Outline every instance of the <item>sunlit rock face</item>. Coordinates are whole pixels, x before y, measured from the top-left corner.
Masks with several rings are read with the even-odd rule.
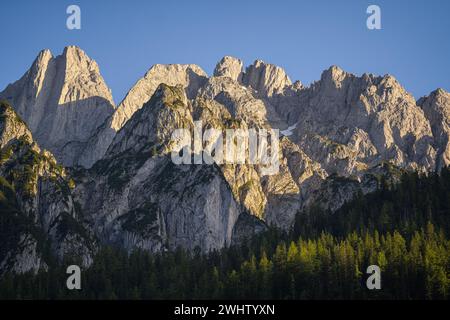
[[[286,97],[278,96],[276,110],[290,124],[296,123],[295,133],[290,137],[314,160],[318,161],[327,172],[342,175],[358,174],[384,161],[389,161],[400,167],[424,171],[434,169],[436,160],[436,151],[433,145],[433,133],[427,117],[411,95],[406,92],[392,76],[378,77],[366,74],[361,77],[354,76],[334,66],[323,73],[321,80]]]
[[[4,91],[0,93],[0,97],[9,101],[28,126],[37,142],[44,148],[50,150],[62,165],[70,166],[78,163],[78,159],[96,130],[114,111],[114,104],[110,90],[106,85],[100,73],[97,63],[91,59],[78,47],[71,46],[65,48],[63,54],[55,57],[47,50],[42,51],[22,78],[7,87]]]
[[[187,97],[194,98],[199,88],[207,81],[207,74],[199,67],[195,65],[182,65],[178,64],[164,65],[158,64],[151,67],[149,71],[140,79],[136,83],[130,90],[114,112],[100,127],[94,135],[90,139],[90,141],[80,159],[79,164],[85,167],[90,167],[98,160],[102,158],[116,134],[134,114],[137,111],[151,98],[158,86],[162,83],[173,86],[179,85],[184,89]]]
[[[428,96],[420,99],[418,103],[423,110],[428,120],[429,120],[433,135],[435,151],[437,151],[436,168],[438,170],[445,166],[450,165],[450,94],[442,89],[437,89]]]

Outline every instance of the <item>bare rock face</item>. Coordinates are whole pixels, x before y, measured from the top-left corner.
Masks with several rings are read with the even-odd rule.
[[[245,121],[250,127],[257,126],[265,126],[267,123],[267,110],[263,100],[256,98],[251,90],[228,77],[213,77],[199,90],[198,97],[204,100],[212,100],[225,107],[231,117]]]
[[[85,266],[90,265],[95,248],[95,242],[85,230],[80,218],[81,213],[76,211],[70,192],[71,188],[70,180],[62,167],[57,165],[54,156],[47,151],[42,151],[33,140],[32,135],[24,123],[8,104],[0,103],[0,213],[2,217],[0,237],[1,241],[0,258],[0,275],[6,272],[24,273],[29,271],[34,272],[47,268],[49,255],[60,261],[66,256],[75,256],[79,258],[79,263]]]
[[[330,175],[317,187],[313,189],[302,204],[302,210],[306,210],[313,207],[319,207],[333,213],[346,203],[352,200],[359,194],[366,194],[374,191],[381,186],[383,180],[390,184],[395,184],[399,183],[401,176],[406,170],[397,167],[387,162],[383,162],[369,169],[360,176],[341,176],[334,174]]]
[[[88,168],[104,156],[115,135],[124,125],[153,95],[158,86],[162,83],[172,86],[178,85],[183,87],[186,93],[187,97],[192,98],[196,95],[199,88],[206,82],[207,76],[205,72],[199,67],[193,64],[187,65],[181,65],[177,64],[165,65],[157,64],[152,67],[131,89],[112,115],[104,123],[91,138],[89,144],[80,159],[79,164]]]
[[[49,50],[42,51],[36,59],[31,67],[21,79],[10,85],[0,94],[0,98],[8,100],[29,127],[35,138],[42,147],[52,151],[60,163],[69,166],[77,163],[77,158],[94,132],[114,111],[114,104],[111,93],[100,74],[97,63],[88,57],[81,49],[72,46],[65,48],[62,55],[53,57]]]
[[[31,144],[32,142],[32,135],[24,122],[17,114],[7,103],[2,101],[0,107],[0,112],[1,116],[0,123],[0,148],[4,148],[12,141],[19,139],[21,139]]]
[[[216,66],[215,70],[214,71],[214,75],[215,77],[219,77],[223,76],[228,77],[235,81],[240,82],[241,82],[243,73],[243,62],[240,60],[236,58],[230,56],[226,56],[222,58],[222,59]]]
[[[150,99],[157,88],[162,83],[172,86],[181,85],[186,91],[186,95],[190,98],[195,96],[199,88],[206,81],[207,75],[201,68],[195,65],[181,65],[177,64],[167,65],[156,64],[148,71],[143,78],[138,81],[128,93],[120,105],[113,117],[112,126],[116,131],[120,129],[127,120]]]
[[[417,106],[413,97],[405,91],[392,76],[377,77],[366,74],[359,78],[336,67],[332,67],[323,73],[321,80],[291,96],[277,98],[277,110],[289,124],[297,124],[293,139],[312,159],[320,163],[328,173],[336,173],[344,176],[358,173],[383,161],[391,161],[397,166],[425,171],[434,168],[435,152],[432,145],[433,137],[430,126],[421,108]]]
[[[293,217],[299,208],[300,193],[299,187],[293,179],[287,164],[287,160],[280,149],[281,164],[279,173],[269,177],[264,177],[260,165],[246,164],[225,164],[219,165],[225,178],[230,186],[234,196],[245,208],[248,212],[270,224],[283,225],[288,228],[293,220]],[[194,104],[194,120],[201,120],[205,129],[212,127],[223,131],[227,129],[267,129],[272,129],[268,116],[273,119],[271,106],[265,101],[259,98],[256,92],[251,88],[246,87],[229,77],[220,76],[211,78],[200,90]]]
[[[159,151],[163,152],[172,151],[167,149],[170,143],[171,137],[173,131],[180,128],[191,129],[193,125],[191,113],[186,95],[182,86],[172,87],[165,84],[160,84],[150,100],[138,111],[134,115],[127,123],[117,134],[114,138],[105,156],[108,157],[131,149],[135,152],[141,151],[150,145]]]
[[[430,123],[434,139],[434,145],[437,152],[436,169],[439,170],[443,167],[450,165],[450,94],[442,89],[437,89],[428,96],[420,99],[418,103],[421,107]]]
[[[99,161],[88,171],[83,170],[74,177],[77,184],[74,193],[76,201],[82,204],[82,209],[90,218],[90,224],[93,231],[103,242],[118,244],[131,251],[139,247],[153,252],[181,247],[191,250],[197,247],[204,251],[222,248],[230,244],[234,225],[242,212],[219,168],[215,165],[175,165],[170,158],[171,129],[192,127],[192,119],[185,93],[182,87],[171,87],[161,83],[152,97],[125,125],[117,134],[106,154],[105,158]]]
[[[282,92],[286,87],[291,85],[291,81],[283,69],[277,66],[270,64],[268,64],[260,60],[256,60],[253,64],[248,67],[247,68],[242,80],[243,84],[252,88],[257,91],[261,95],[270,97],[276,93]]]

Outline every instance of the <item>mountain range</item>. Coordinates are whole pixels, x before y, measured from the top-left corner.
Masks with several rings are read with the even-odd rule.
[[[416,101],[393,76],[354,75],[334,66],[324,71],[319,80],[308,86],[291,81],[283,68],[258,60],[245,68],[241,60],[228,56],[219,61],[211,77],[196,65],[154,65],[129,91],[121,103],[116,105],[95,61],[78,47],[70,46],[55,58],[49,50],[42,51],[22,78],[9,85],[1,92],[0,125],[0,274],[8,272],[21,273],[46,269],[53,260],[62,261],[67,257],[78,257],[84,266],[89,266],[96,251],[103,245],[116,245],[130,252],[137,248],[152,252],[172,250],[178,247],[206,252],[241,242],[271,225],[287,230],[293,227],[296,214],[313,205],[319,205],[333,213],[357,194],[372,192],[384,178],[396,182],[402,172],[411,170],[425,173],[439,170],[450,164],[450,94],[441,88]],[[279,173],[265,176],[259,164],[175,165],[170,158],[172,148],[171,133],[178,128],[193,128],[196,120],[201,120],[204,128],[239,129],[280,129]]]

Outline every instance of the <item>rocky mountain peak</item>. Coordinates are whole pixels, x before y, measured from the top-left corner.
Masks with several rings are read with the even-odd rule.
[[[282,92],[286,86],[288,86],[292,84],[290,79],[282,68],[275,65],[266,63],[261,60],[256,60],[253,64],[247,67],[242,81],[244,85],[250,86],[260,94],[270,97],[276,93]]]
[[[431,99],[437,102],[439,103],[437,104],[445,104],[449,98],[450,93],[441,88],[437,88],[437,89],[431,92],[425,99]],[[418,100],[421,101],[421,99]]]
[[[170,86],[164,83],[161,83],[156,90],[152,97],[154,101],[160,100],[164,105],[172,105],[181,104],[186,105],[188,100],[186,94],[183,89],[182,85],[174,86]]]
[[[214,72],[214,76],[218,77],[223,76],[229,77],[235,81],[241,82],[240,81],[242,80],[243,70],[243,64],[242,60],[229,56],[224,56],[216,66]]]
[[[347,72],[336,66],[332,66],[322,73],[321,80],[308,87],[280,98],[276,101],[278,114],[286,119],[289,124],[297,124],[293,140],[300,145],[307,155],[321,164],[329,174],[335,172],[341,175],[352,174],[383,161],[392,161],[397,166],[429,171],[435,164],[435,150],[431,144],[433,137],[429,122],[421,109],[417,105],[414,97],[407,92],[392,75],[386,75],[381,77],[368,74],[357,76]]]
[[[207,80],[207,75],[199,66],[191,64],[182,65],[180,64],[171,64],[167,65],[157,64],[150,68],[144,77],[139,80],[128,93],[124,99],[118,107],[116,112],[113,116],[111,127],[116,131],[120,129],[128,119],[150,99],[158,86],[162,83],[172,86],[181,85],[186,91],[187,96],[191,98],[196,94],[198,90]]]
[[[322,73],[320,81],[321,88],[328,91],[333,90],[340,89],[347,84],[343,83],[347,81],[354,75],[349,74],[339,67],[335,65],[333,65]]]
[[[77,100],[89,98],[96,94],[105,99],[112,106],[114,106],[111,90],[107,86],[100,73],[99,67],[95,60],[91,59],[83,50],[75,46],[67,46],[64,50],[62,55],[56,58],[61,60],[64,68],[64,84],[62,92],[60,96],[60,103],[65,103]]]
[[[323,72],[320,80],[309,86],[291,82],[283,68],[257,60],[243,72],[243,61],[226,55],[217,65],[210,79],[201,68],[192,64],[154,65],[132,88],[118,107],[114,108],[111,93],[100,74],[97,63],[78,47],[70,46],[60,56],[54,57],[49,50],[41,51],[28,72],[18,81],[8,87],[0,96],[14,102],[17,113],[6,103],[0,105],[0,176],[7,178],[8,184],[17,183],[17,172],[26,174],[21,181],[26,182],[15,196],[26,206],[16,207],[35,220],[53,243],[60,243],[58,225],[64,226],[68,221],[87,230],[102,243],[120,245],[130,251],[136,248],[157,251],[180,247],[192,249],[198,246],[205,251],[229,245],[237,232],[248,235],[239,219],[244,212],[255,216],[256,226],[262,230],[265,222],[287,229],[292,226],[296,213],[316,202],[334,211],[359,192],[370,192],[378,185],[373,175],[383,174],[376,169],[386,163],[393,167],[429,171],[450,163],[450,94],[440,88],[417,102],[393,76],[353,75],[334,65]],[[201,120],[204,128],[233,129],[282,130],[278,150],[279,156],[278,171],[270,176],[262,173],[263,165],[250,162],[195,165],[174,164],[170,158],[174,129],[192,129],[195,120]],[[66,243],[81,243],[84,237],[72,230],[66,237]],[[44,147],[55,153],[57,160],[38,149],[33,137]],[[71,251],[64,245],[54,250],[59,256]],[[89,261],[90,249],[82,244],[83,256]],[[22,268],[37,255],[16,263]],[[63,168],[58,163],[69,166],[81,164],[86,168]],[[243,143],[246,154],[251,147]],[[23,200],[31,194],[31,200]]]
[[[152,147],[154,152],[167,152],[166,148],[170,142],[172,133],[175,129],[188,128],[192,128],[192,117],[185,91],[182,85],[174,87],[162,83],[158,87],[149,101],[138,111],[131,118],[115,136],[106,154],[107,158],[129,149],[136,151],[142,152],[144,147],[148,152]]]
[[[51,151],[61,163],[68,166],[77,164],[77,159],[84,149],[87,142],[97,129],[114,110],[114,104],[111,93],[100,73],[97,63],[91,59],[78,47],[71,46],[65,48],[63,54],[54,58],[49,50],[44,50],[40,52],[31,67],[22,78],[7,87],[4,91],[0,93],[0,97],[10,102],[16,111],[29,127],[34,137],[41,146]]]
[[[199,66],[192,64],[171,64],[167,65],[157,64],[150,68],[146,74],[140,79],[136,83],[130,90],[114,112],[104,123],[90,139],[89,144],[79,158],[79,164],[86,167],[90,167],[98,160],[102,158],[105,154],[116,134],[138,110],[142,108],[144,104],[150,100],[158,86],[162,83],[172,86],[181,86],[185,92],[186,96],[190,99],[194,98],[200,88],[207,80],[207,75]]]
[[[76,60],[80,62],[84,60],[89,61],[93,61],[87,55],[84,50],[77,46],[71,45],[70,46],[66,46],[63,50],[62,56],[68,61],[75,60]]]
[[[32,76],[36,76],[37,73],[41,72],[45,72],[46,69],[49,62],[49,61],[53,59],[53,55],[49,49],[45,49],[41,51],[40,51],[38,55],[32,65],[29,71],[31,77]]]
[[[322,80],[326,80],[328,79],[334,81],[340,81],[348,75],[348,73],[343,70],[343,69],[336,65],[331,65],[327,70],[323,71],[321,78]]]
[[[23,138],[27,141],[32,142],[32,137],[31,133],[22,119],[18,116],[10,105],[5,101],[0,101],[0,149],[6,146],[9,142],[13,140],[17,140]]]
[[[425,115],[430,123],[433,134],[434,142],[434,146],[438,154],[437,159],[436,170],[450,164],[450,143],[449,139],[450,135],[450,93],[440,88],[430,93],[429,96],[419,99],[417,103],[422,109],[424,111]]]

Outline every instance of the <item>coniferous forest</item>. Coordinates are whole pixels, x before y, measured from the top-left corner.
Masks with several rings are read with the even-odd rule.
[[[382,180],[377,191],[366,195],[360,194],[333,214],[313,205],[307,212],[299,212],[293,229],[289,232],[272,229],[242,244],[206,254],[179,250],[157,254],[137,251],[130,254],[111,247],[105,248],[99,252],[90,268],[82,271],[82,289],[70,291],[66,288],[67,275],[65,268],[70,262],[52,266],[36,275],[28,274],[18,276],[6,275],[0,281],[0,298],[5,299],[449,299],[450,292],[450,168],[445,168],[438,174],[420,175],[416,173],[404,173],[399,184],[391,185]],[[376,264],[381,268],[381,290],[370,290],[366,288],[367,266]]]

